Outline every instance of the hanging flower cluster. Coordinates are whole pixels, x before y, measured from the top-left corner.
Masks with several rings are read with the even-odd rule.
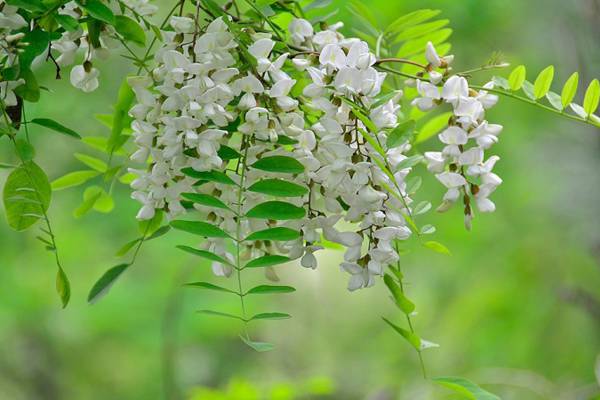
[[[347,39],[337,32],[338,25],[314,34],[312,26],[306,20],[294,19],[290,26],[291,39],[305,50],[293,58],[291,64],[312,80],[299,94],[292,98],[291,91],[296,83],[284,69],[289,53],[274,53],[275,41],[267,34],[254,34],[245,59],[235,59],[238,47],[222,18],[213,21],[202,35],[197,34],[193,19],[173,16],[170,23],[176,32],[165,32],[166,44],[155,56],[159,65],[152,73],[156,92],[147,89],[153,82],[148,78],[131,80],[139,102],[132,110],[134,137],[139,149],[132,157],[137,161],[152,160],[150,170],[133,170],[139,177],[133,183],[133,196],[143,204],[137,218],[152,219],[156,209],[166,210],[172,218],[183,212],[182,198],[199,199],[188,193],[217,196],[228,207],[219,209],[195,206],[208,213],[210,220],[230,234],[244,237],[256,230],[277,227],[300,230],[302,235],[299,239],[279,242],[277,249],[292,259],[300,258],[303,266],[316,269],[317,261],[314,252],[321,248],[322,237],[346,247],[342,268],[351,274],[349,290],[373,285],[375,275],[382,275],[386,266],[399,259],[393,241],[408,238],[411,233],[406,221],[411,201],[405,191],[405,178],[411,168],[395,168],[404,160],[411,145],[403,143],[379,155],[369,140],[385,141],[384,130],[397,126],[400,92],[382,104],[375,104],[386,75],[373,68],[376,60],[365,42],[355,39]],[[245,165],[253,165],[259,161],[293,155],[304,168],[290,183],[301,189],[289,201],[306,216],[277,224],[263,220],[245,219],[239,232],[234,232],[238,221],[229,210],[236,208],[237,192],[228,187],[229,181],[209,182],[193,187],[194,183],[208,173],[224,173],[232,165],[224,155],[223,148],[244,154]],[[245,213],[264,200],[264,196],[252,192],[253,185],[265,179],[271,182],[282,175],[261,167],[242,172],[238,164],[231,176],[237,185],[250,189],[244,193],[241,211]],[[234,256],[228,252],[223,238],[211,238],[204,243],[205,248],[231,262]],[[233,271],[227,263],[214,262],[213,269],[217,275],[228,275]],[[360,104],[369,114],[374,126],[367,127],[353,104]],[[266,249],[249,245],[247,257],[259,256]],[[356,230],[344,231],[337,228],[342,218]],[[384,188],[394,188],[396,196],[388,194]],[[387,175],[377,164],[389,166]],[[243,65],[244,71],[233,65]]]
[[[462,195],[464,204],[465,226],[470,229],[473,216],[471,202],[472,198],[480,212],[494,212],[495,204],[488,198],[503,181],[492,170],[499,157],[494,155],[485,160],[484,152],[498,141],[498,137],[503,127],[497,124],[490,124],[485,119],[485,111],[497,103],[498,97],[484,90],[476,91],[470,88],[465,77],[455,75],[451,76],[439,87],[443,77],[447,72],[453,56],[440,57],[430,42],[426,50],[426,56],[429,63],[427,67],[429,82],[417,80],[415,84],[420,96],[413,101],[413,105],[424,111],[429,111],[444,103],[451,104],[454,113],[449,122],[448,127],[438,135],[439,139],[445,146],[441,152],[425,152],[425,156],[429,171],[435,173],[438,180],[448,189],[438,210],[442,212],[448,210]],[[494,83],[490,82],[484,85],[484,89],[494,89]]]

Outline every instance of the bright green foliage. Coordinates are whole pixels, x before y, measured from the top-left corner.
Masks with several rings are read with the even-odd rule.
[[[584,99],[583,107],[585,111],[588,116],[594,113],[598,107],[600,99],[600,83],[598,79],[594,79],[587,88]]]
[[[279,241],[287,241],[294,240],[300,237],[300,232],[294,230],[289,228],[281,227],[277,227],[255,232],[248,236],[245,240],[248,241],[264,240]]]
[[[83,170],[69,173],[55,180],[51,184],[52,190],[56,191],[77,186],[81,185],[100,174],[98,171],[90,170]]]
[[[275,220],[281,220],[300,219],[305,216],[305,211],[303,207],[299,207],[289,203],[280,201],[268,201],[260,204],[251,209],[246,215],[248,218],[257,218]]]
[[[463,378],[457,377],[438,377],[433,379],[434,382],[462,395],[471,400],[501,400],[498,396],[484,390],[480,387],[472,382]]]
[[[115,17],[115,28],[118,33],[126,40],[131,41],[141,46],[144,46],[146,41],[144,30],[142,28],[137,22],[130,18],[122,15],[120,15]]]
[[[562,90],[561,96],[562,104],[563,108],[566,108],[573,100],[577,92],[579,77],[578,72],[574,72],[568,79],[565,84]]]
[[[509,76],[508,80],[511,90],[515,91],[519,90],[522,86],[526,78],[526,68],[524,65],[520,65],[513,70]]]
[[[546,95],[550,89],[553,80],[554,74],[554,68],[552,65],[545,68],[538,76],[535,81],[534,86],[534,95],[536,99],[540,99]]]

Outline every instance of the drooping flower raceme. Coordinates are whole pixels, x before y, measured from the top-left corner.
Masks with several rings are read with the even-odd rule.
[[[377,60],[366,42],[339,34],[340,23],[316,33],[309,21],[294,18],[289,27],[290,41],[303,51],[291,54],[276,47],[277,42],[268,33],[251,33],[243,44],[229,29],[228,21],[218,17],[199,33],[194,20],[186,17],[171,17],[170,24],[173,31],[164,31],[165,44],[155,55],[157,66],[149,76],[129,80],[139,102],[131,111],[135,142],[139,148],[131,158],[142,163],[149,161],[148,168],[131,170],[139,177],[132,183],[134,198],[143,203],[137,218],[150,220],[158,209],[174,218],[191,206],[204,213],[212,224],[238,240],[254,232],[271,228],[287,228],[302,233],[299,238],[263,243],[245,244],[244,258],[252,258],[276,251],[300,262],[305,268],[317,268],[317,253],[327,240],[345,247],[342,269],[350,275],[348,288],[352,290],[372,286],[376,277],[384,274],[387,266],[399,261],[397,241],[407,239],[414,233],[409,222],[414,211],[406,182],[412,168],[407,155],[412,150],[409,138],[388,144],[387,134],[398,126],[401,92],[381,93],[386,74],[376,68]],[[443,151],[424,154],[428,167],[448,189],[442,210],[457,200],[462,192],[466,198],[473,197],[480,211],[491,211],[494,205],[487,197],[501,181],[491,171],[497,157],[483,161],[483,151],[496,141],[500,128],[483,121],[484,109],[493,106],[496,99],[487,93],[470,91],[464,78],[455,75],[445,80],[439,69],[447,69],[452,57],[439,57],[431,45],[427,47],[427,57],[430,62],[429,81],[418,80],[416,84],[420,97],[413,101],[424,112],[446,102],[452,106],[455,115],[439,138],[446,146]],[[240,217],[267,199],[262,192],[253,188],[264,180],[278,180],[280,172],[266,168],[247,168],[263,159],[274,159],[278,157],[295,158],[304,169],[294,174],[289,183],[304,189],[286,198],[286,202],[299,210],[305,216],[275,221]],[[224,261],[213,260],[213,270],[216,275],[229,276],[238,255],[231,253],[224,237],[209,237],[203,244],[205,249],[221,257]],[[222,206],[206,203],[203,196],[217,197]]]
[[[425,152],[425,156],[429,171],[435,173],[437,179],[448,189],[438,210],[445,211],[462,197],[464,205],[465,225],[470,229],[473,212],[471,204],[472,199],[480,212],[494,212],[495,204],[488,198],[503,181],[492,170],[499,158],[498,156],[492,156],[485,160],[484,152],[497,142],[503,126],[489,123],[485,118],[485,110],[494,106],[497,102],[497,96],[489,93],[485,90],[477,91],[470,89],[465,77],[454,75],[448,78],[440,88],[439,69],[447,69],[453,57],[440,57],[430,42],[427,46],[426,55],[429,62],[428,69],[429,81],[417,80],[416,87],[420,96],[413,101],[413,105],[424,111],[428,111],[445,103],[452,107],[453,113],[446,128],[437,136],[445,146],[441,152]],[[485,89],[493,89],[494,85],[492,81],[484,86]]]

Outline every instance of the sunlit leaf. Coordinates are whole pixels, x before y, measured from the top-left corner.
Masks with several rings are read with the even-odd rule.
[[[574,72],[568,79],[563,87],[561,94],[561,99],[563,108],[566,108],[573,100],[577,92],[578,84],[579,80],[579,76],[578,72]]]
[[[95,157],[84,154],[78,153],[74,153],[74,157],[89,167],[97,171],[102,172],[106,172],[108,167],[106,162]]]
[[[443,386],[472,400],[500,400],[500,397],[484,390],[480,387],[472,382],[463,378],[457,377],[438,377],[431,379],[436,383]]]
[[[595,78],[590,84],[587,89],[585,94],[583,106],[586,114],[589,115],[594,113],[598,107],[600,99],[600,82]]]
[[[55,180],[51,183],[52,190],[56,191],[80,185],[101,174],[97,171],[87,170],[82,170],[69,173]]]
[[[534,83],[534,92],[535,99],[539,99],[543,97],[547,94],[550,89],[554,76],[554,66],[550,65],[540,72]]]
[[[522,86],[526,78],[526,67],[523,65],[519,65],[513,70],[509,76],[508,80],[510,88],[513,92],[519,90]]]
[[[443,254],[449,255],[451,254],[448,248],[442,244],[436,241],[428,241],[423,243],[423,246],[432,250],[438,253]]]
[[[447,112],[434,117],[427,121],[423,127],[419,129],[416,138],[415,143],[419,144],[427,140],[440,132],[444,128],[448,125],[449,118],[453,115],[451,112]]]

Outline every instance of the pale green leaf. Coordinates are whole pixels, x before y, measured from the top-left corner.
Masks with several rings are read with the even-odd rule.
[[[502,400],[497,396],[484,390],[480,387],[472,382],[463,378],[457,377],[440,377],[432,379],[434,382],[462,395],[471,400]]]
[[[513,70],[509,76],[508,80],[511,91],[518,91],[522,87],[524,82],[526,78],[526,67],[523,65],[519,65]]]
[[[550,65],[540,72],[534,83],[534,93],[535,99],[539,99],[543,97],[547,94],[550,89],[554,76],[554,66]]]
[[[563,108],[566,108],[573,100],[577,92],[578,84],[579,80],[579,76],[578,72],[574,72],[568,79],[563,87],[561,95],[561,99]]]
[[[585,94],[583,106],[585,112],[588,116],[594,113],[598,107],[600,99],[600,82],[595,78],[590,84],[587,89]]]
[[[72,187],[78,186],[82,184],[99,175],[100,175],[100,172],[91,170],[83,170],[69,173],[55,180],[51,184],[52,190],[56,191]]]

